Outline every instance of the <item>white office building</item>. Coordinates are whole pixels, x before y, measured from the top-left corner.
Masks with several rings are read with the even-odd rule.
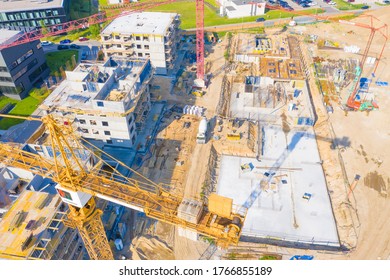
[[[112,21],[101,33],[101,39],[104,53],[107,57],[114,56],[140,58],[149,58],[154,68],[156,74],[166,75],[169,69],[173,67],[173,62],[176,57],[176,48],[179,42],[178,29],[180,22],[178,14],[172,13],[146,12],[141,12],[119,17]]]
[[[264,15],[266,2],[263,0],[250,0],[252,1],[246,0],[218,0],[221,5],[220,11],[222,15],[226,16],[229,18],[239,18],[244,17]]]
[[[108,145],[131,147],[136,143],[137,132],[141,130],[149,111],[151,107],[150,103],[149,82],[153,74],[153,69],[149,59],[112,58],[101,64],[92,64],[82,63],[75,70],[66,72],[66,78],[45,101],[43,106],[48,113],[56,114],[70,119],[78,132],[84,138],[104,141]]]

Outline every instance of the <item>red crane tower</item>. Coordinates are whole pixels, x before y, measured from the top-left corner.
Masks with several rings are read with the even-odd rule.
[[[365,28],[370,30],[370,34],[365,48],[360,61],[359,66],[356,71],[357,74],[354,80],[354,83],[351,89],[351,92],[348,98],[346,105],[350,108],[356,110],[361,109],[362,102],[357,100],[356,101],[356,96],[359,90],[359,81],[362,74],[363,67],[366,60],[373,40],[377,31],[382,35],[385,40],[373,70],[372,75],[374,78],[379,62],[382,57],[382,55],[388,39],[388,27],[386,23],[382,25],[381,21],[377,18],[371,15],[364,15],[370,18],[370,25],[354,22],[348,21],[344,21],[340,20],[339,22],[342,23],[360,27]],[[377,22],[381,23],[379,27],[375,27],[376,23]]]
[[[204,86],[204,31],[204,0],[196,0],[196,51],[197,73],[197,78],[195,82],[195,86],[198,87],[203,88]]]

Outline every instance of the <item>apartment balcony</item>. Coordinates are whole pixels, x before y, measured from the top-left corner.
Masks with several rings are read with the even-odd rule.
[[[165,60],[168,62],[175,60],[174,59],[173,55],[169,53],[166,53]]]
[[[167,46],[171,46],[173,44],[173,40],[165,40],[165,41],[164,45]]]
[[[133,41],[133,38],[131,37],[117,37],[107,36],[103,36],[103,43],[126,43],[126,42],[128,43]]]
[[[129,37],[123,37],[123,42],[128,42],[133,40],[133,37],[131,36]]]

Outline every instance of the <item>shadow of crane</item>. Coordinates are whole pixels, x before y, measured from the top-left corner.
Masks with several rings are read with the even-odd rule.
[[[332,149],[345,148],[350,146],[351,142],[348,137],[336,138],[335,139],[319,136],[314,135],[316,134],[307,133],[307,129],[303,130],[295,131],[293,136],[290,142],[287,146],[283,152],[271,167],[265,173],[264,171],[264,176],[256,186],[247,199],[240,208],[240,212],[245,211],[250,208],[259,196],[264,189],[268,187],[274,176],[279,169],[287,158],[296,147],[302,137],[308,137],[322,141],[326,141],[331,143],[330,148]],[[257,159],[260,160],[258,155]]]

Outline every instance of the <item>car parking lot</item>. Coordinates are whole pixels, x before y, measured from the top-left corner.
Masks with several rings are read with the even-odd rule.
[[[320,8],[325,8],[331,9],[328,11],[332,11],[331,7],[335,7],[336,5],[335,1],[329,0],[267,0],[268,4],[275,7],[279,6],[287,10],[294,10]]]

